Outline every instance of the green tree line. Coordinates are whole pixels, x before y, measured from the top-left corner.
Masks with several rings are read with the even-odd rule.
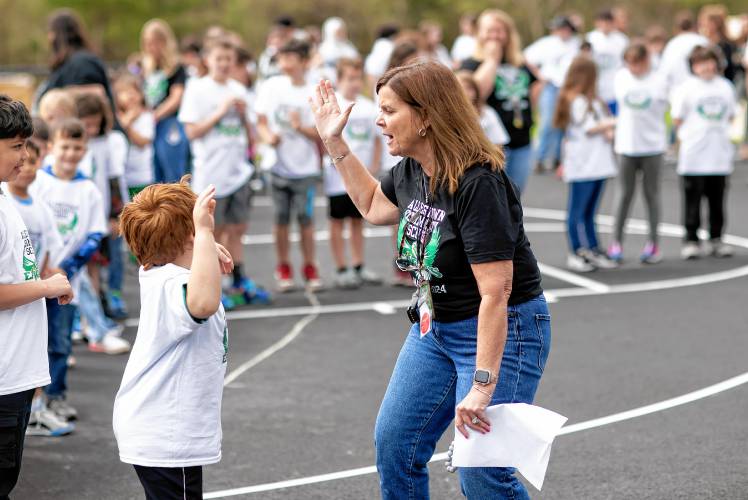
[[[587,30],[591,28],[594,15],[598,9],[614,5],[592,0],[298,0],[0,0],[3,17],[3,27],[0,31],[0,65],[44,65],[48,57],[46,25],[48,15],[56,8],[68,7],[76,10],[83,17],[96,48],[107,61],[123,61],[131,53],[138,50],[140,29],[147,19],[158,17],[168,20],[179,37],[201,33],[211,24],[218,24],[241,34],[250,50],[256,54],[262,50],[268,28],[277,16],[291,14],[300,26],[319,25],[329,16],[340,16],[348,22],[351,37],[363,52],[368,52],[378,26],[385,22],[395,22],[404,27],[414,27],[424,18],[442,23],[447,44],[458,34],[457,20],[463,12],[476,12],[491,7],[503,8],[514,17],[525,43],[542,36],[551,17],[560,13],[577,12],[585,17]],[[617,3],[628,10],[631,21],[631,33],[636,35],[652,24],[659,24],[669,30],[675,13],[682,9],[698,10],[701,6],[715,2],[703,0],[629,0]],[[723,2],[733,14],[748,13],[747,0],[727,0]]]

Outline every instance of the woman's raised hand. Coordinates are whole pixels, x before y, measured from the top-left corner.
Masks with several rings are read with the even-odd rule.
[[[321,139],[326,143],[331,140],[339,139],[346,124],[354,104],[352,102],[345,110],[341,110],[336,98],[331,82],[328,80],[322,80],[316,86],[314,95],[309,97],[309,102],[314,115],[316,127]]]

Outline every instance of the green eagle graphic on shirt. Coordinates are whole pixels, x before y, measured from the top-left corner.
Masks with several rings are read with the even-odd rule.
[[[23,272],[25,281],[32,281],[40,279],[40,275],[37,264],[35,259],[31,259],[25,255],[23,257],[22,264]]]
[[[435,228],[432,232],[428,242],[425,247],[424,256],[423,268],[420,272],[423,279],[429,280],[433,277],[441,279],[443,275],[440,273],[439,269],[433,266],[438,250],[441,236],[439,228]],[[408,222],[406,217],[403,217],[400,222],[398,232],[397,241],[403,241],[402,252],[399,258],[406,259],[411,266],[418,267],[419,241],[410,242],[407,238],[403,239],[403,235]]]
[[[68,223],[58,223],[58,230],[61,235],[64,236],[73,231],[74,231],[78,224],[78,214],[74,213],[73,219]]]

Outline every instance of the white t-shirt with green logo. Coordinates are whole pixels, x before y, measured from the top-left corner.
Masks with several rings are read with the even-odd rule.
[[[253,168],[248,159],[248,146],[246,132],[238,112],[233,108],[204,136],[191,141],[193,159],[192,188],[199,193],[211,184],[215,185],[217,198],[227,197],[247,183],[253,172]],[[230,79],[224,83],[220,83],[208,76],[190,82],[185,91],[178,116],[179,122],[196,124],[205,120],[223,105],[225,101],[232,97],[248,100],[247,90],[241,83]],[[246,113],[249,120],[249,105]]]
[[[79,164],[78,169],[81,173],[93,181],[102,196],[102,209],[106,219],[110,218],[111,206],[111,196],[110,179],[118,179],[120,187],[120,197],[126,201],[128,197],[124,175],[125,171],[125,164],[128,152],[128,141],[122,132],[114,130],[105,134],[88,139],[88,150],[86,155]]]
[[[377,108],[373,101],[363,96],[358,96],[348,121],[343,131],[343,136],[351,151],[363,164],[368,169],[374,167],[378,169],[379,165],[373,166],[375,142],[379,140],[380,129],[376,124]],[[324,181],[325,195],[330,196],[342,195],[346,192],[342,179],[336,168],[332,163],[330,158],[326,155],[325,160]],[[344,99],[340,94],[336,94],[341,109],[345,109],[352,102]]]
[[[290,113],[295,112],[299,114],[302,126],[309,127],[315,127],[314,118],[307,99],[315,93],[314,86],[308,83],[300,86],[293,85],[290,78],[284,75],[271,77],[263,83],[259,89],[257,97],[257,115],[266,115],[271,132],[281,135],[281,141],[275,149],[276,154],[275,163],[269,167],[273,173],[285,178],[303,178],[320,174],[320,156],[316,143],[291,127]]]
[[[113,426],[121,460],[126,463],[151,467],[187,467],[217,463],[221,457],[221,404],[228,349],[228,331],[223,306],[207,320],[195,320],[186,308],[186,287],[191,271],[171,263],[147,270],[141,268],[139,273],[141,308],[138,332],[114,403]]]
[[[90,179],[78,172],[72,180],[64,180],[55,176],[50,167],[44,167],[38,172],[36,180],[30,187],[30,193],[34,198],[44,201],[51,209],[58,232],[62,240],[62,246],[58,254],[50,256],[52,262],[59,263],[76,254],[91,233],[108,234],[108,228],[103,207],[102,196],[98,189]],[[71,279],[71,284],[75,295],[74,300],[77,304],[78,291],[80,286],[78,274]]]
[[[675,90],[671,105],[671,117],[682,120],[677,136],[680,141],[677,171],[680,175],[728,175],[733,171],[734,148],[729,135],[731,121],[735,113],[736,105],[735,87],[725,78],[718,76],[708,81],[694,76],[687,80]]]
[[[47,265],[55,268],[59,263],[54,260],[54,256],[59,256],[63,244],[60,236],[56,229],[55,219],[48,205],[31,197],[24,199],[17,198],[11,194],[7,194],[8,198],[12,201],[28,230],[40,270],[46,255],[49,254]],[[3,190],[7,193],[7,189],[3,185]]]
[[[14,308],[0,311],[0,395],[12,394],[47,385],[50,381],[47,353],[47,328],[46,309],[44,299],[39,299],[30,303]],[[31,237],[21,217],[5,193],[0,195],[0,284],[14,284],[39,280],[39,273]]]
[[[635,76],[626,68],[622,68],[616,75],[614,83],[616,100],[618,104],[618,113],[615,134],[615,153],[630,156],[641,156],[659,154],[665,152],[667,145],[667,139],[665,113],[668,106],[668,94],[666,82],[662,75],[653,71],[640,78]]]

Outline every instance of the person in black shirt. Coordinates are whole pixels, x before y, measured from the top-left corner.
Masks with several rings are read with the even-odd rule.
[[[153,144],[154,154],[154,177],[157,182],[176,183],[188,171],[189,153],[189,143],[182,125],[177,119],[177,113],[179,109],[187,80],[187,74],[183,65],[179,62],[180,56],[176,39],[170,27],[164,20],[152,19],[145,24],[141,33],[141,47],[143,68],[144,92],[147,106],[153,110],[156,127]]]
[[[474,72],[474,77],[478,83],[482,98],[496,111],[508,133],[510,140],[504,149],[506,157],[505,171],[522,192],[525,188],[529,174],[532,155],[530,133],[533,122],[530,89],[537,79],[532,71],[525,65],[521,50],[521,41],[513,19],[503,11],[492,9],[483,12],[478,20],[477,47],[477,55],[462,62],[461,69]]]
[[[355,205],[367,221],[380,225],[399,223],[397,265],[411,272],[417,289],[408,316],[414,323],[401,351],[377,418],[375,439],[382,498],[399,498],[405,490],[415,498],[428,498],[428,463],[439,439],[454,417],[457,430],[468,437],[468,429],[483,434],[491,429],[485,410],[490,405],[513,402],[532,403],[550,348],[550,315],[542,292],[540,272],[523,228],[521,207],[516,189],[505,173],[503,151],[491,143],[480,128],[478,116],[450,69],[430,60],[389,70],[377,83],[380,111],[378,118],[390,155],[404,157],[379,184],[340,137],[352,107],[340,110],[330,81],[320,82],[310,100],[319,133]],[[507,468],[462,468],[459,473],[464,494],[470,498],[528,498],[526,490]]]

